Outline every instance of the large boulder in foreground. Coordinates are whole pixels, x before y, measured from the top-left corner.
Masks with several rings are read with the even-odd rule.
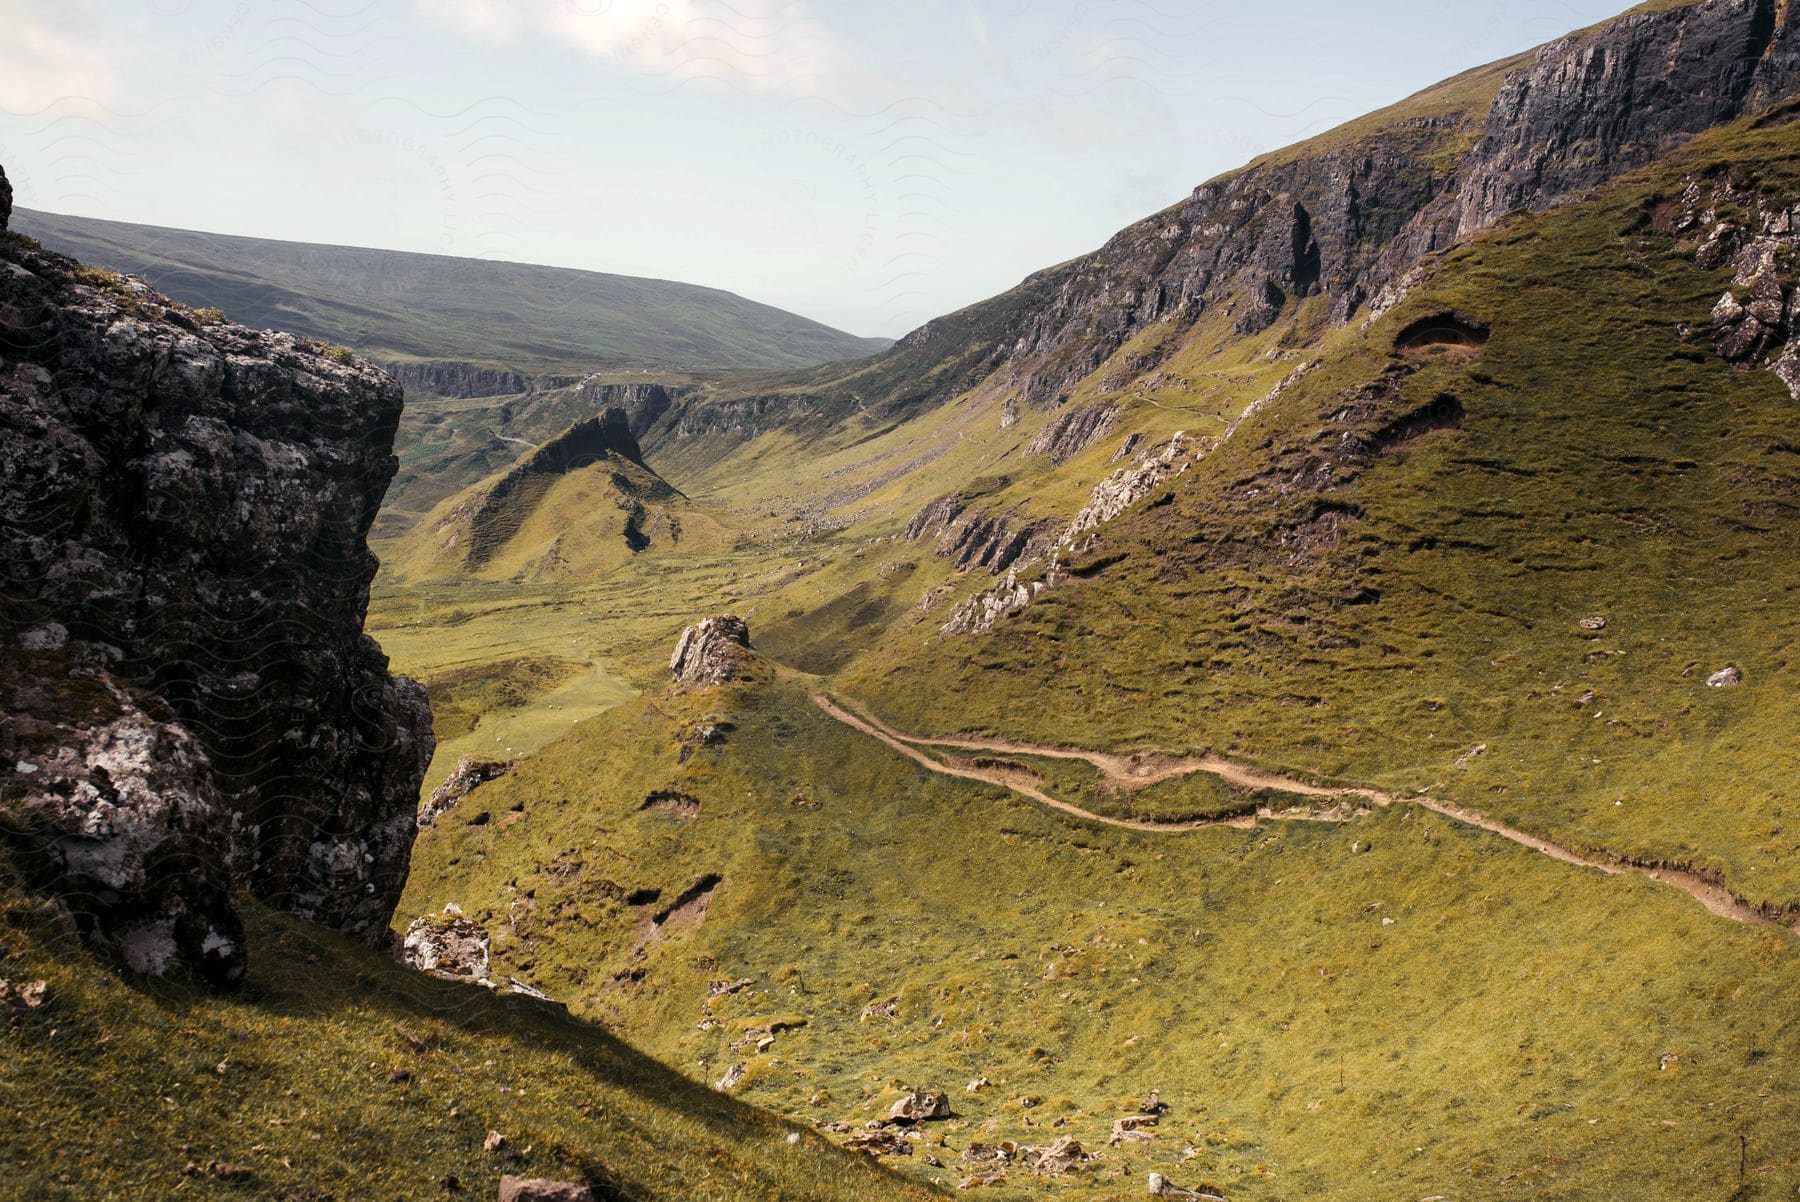
[[[186,886],[162,879],[152,855],[141,879],[128,872],[103,900],[72,879],[63,884],[79,920],[115,927],[126,913],[160,911],[170,890],[189,889],[192,912],[216,915],[223,877],[305,917],[369,939],[382,939],[406,875],[419,784],[434,745],[424,690],[387,672],[387,658],[362,629],[375,561],[364,540],[395,467],[391,446],[403,399],[397,382],[346,352],[281,333],[251,330],[169,302],[140,283],[80,265],[15,235],[0,234],[0,646],[40,652],[13,664],[13,689],[81,697],[114,689],[167,730],[141,734],[168,753],[122,796],[188,796],[193,803],[122,807],[81,759],[83,746],[118,740],[126,702],[71,713],[62,755],[33,751],[64,774],[54,788],[61,817],[43,826],[46,778],[19,770],[19,757],[0,753],[0,823],[39,871],[58,823],[138,823],[142,840],[178,848],[191,830],[206,828],[214,862],[185,874]]]
[[[671,660],[671,672],[677,684],[687,687],[708,687],[729,683],[742,677],[751,649],[748,623],[737,615],[718,615],[683,630]]]

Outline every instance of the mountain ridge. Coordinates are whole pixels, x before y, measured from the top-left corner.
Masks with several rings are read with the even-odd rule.
[[[724,290],[675,281],[526,263],[219,234],[16,209],[13,227],[88,262],[141,276],[164,293],[192,305],[217,307],[250,325],[265,324],[345,344],[419,383],[429,382],[432,363],[456,365],[491,376],[477,386],[496,390],[454,395],[498,395],[516,381],[623,367],[791,366],[864,354],[888,340],[861,338]],[[468,361],[470,346],[481,346],[493,358],[480,364]]]

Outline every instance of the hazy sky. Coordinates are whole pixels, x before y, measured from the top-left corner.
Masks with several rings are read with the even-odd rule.
[[[685,280],[729,289],[862,334],[899,335],[927,318],[1008,288],[1031,271],[1094,248],[1120,226],[1175,201],[1204,179],[1455,73],[1611,15],[1625,0],[1264,0],[1258,3],[1162,0],[309,0],[0,0],[0,155],[24,207],[213,231],[527,261]]]

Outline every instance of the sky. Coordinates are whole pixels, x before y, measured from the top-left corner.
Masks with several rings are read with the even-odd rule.
[[[0,0],[0,155],[22,207],[216,232],[530,262],[672,279],[727,289],[861,335],[895,337],[931,318],[1007,289],[1033,271],[1096,248],[1120,227],[1179,200],[1203,180],[1458,73],[1614,14],[1626,0],[1187,0]]]

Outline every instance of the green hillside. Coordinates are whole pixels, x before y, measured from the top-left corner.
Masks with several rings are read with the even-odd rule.
[[[143,277],[162,293],[194,306],[218,307],[233,320],[255,327],[278,328],[341,344],[383,364],[420,360],[475,364],[522,374],[576,374],[614,367],[766,367],[802,365],[865,355],[887,344],[883,339],[860,338],[721,290],[668,281],[516,263],[223,235],[21,210],[11,225],[61,253]]]
[[[1067,264],[864,363],[767,379],[708,378],[644,436],[645,460],[735,541],[606,560],[510,585],[448,570],[378,585],[379,633],[401,662],[474,664],[520,638],[545,649],[567,642],[641,697],[559,723],[526,682],[511,709],[458,708],[476,746],[542,717],[521,767],[467,799],[420,840],[400,922],[455,901],[491,927],[498,961],[690,1075],[849,1139],[911,1089],[947,1090],[953,1114],[888,1163],[925,1182],[978,1185],[994,1197],[1142,1197],[1147,1173],[1237,1199],[1787,1197],[1800,1183],[1789,1134],[1800,851],[1791,827],[1795,529],[1800,410],[1780,375],[1727,362],[1712,336],[1720,294],[1750,288],[1708,244],[1732,229],[1767,230],[1800,204],[1800,149],[1789,109],[1725,126],[1575,202],[1512,216],[1425,261],[1391,310],[1334,323],[1323,295],[1288,297],[1264,327],[1243,329],[1241,300],[1151,324],[1103,355],[1079,340],[1039,361],[992,357],[1097,267]],[[682,625],[717,611],[747,615],[760,656],[748,681],[705,693],[668,689],[667,652]],[[1072,539],[1068,527],[1100,480],[1165,461],[1169,473]],[[1056,404],[1019,404],[1026,377],[1086,365]],[[985,627],[951,617],[1034,581],[1044,588]],[[1061,1136],[1098,1155],[1045,1178],[1029,1162]],[[1113,1131],[1154,1088],[1168,1108],[1138,1136]],[[817,692],[875,720],[859,729],[816,705]],[[1379,123],[1324,138],[1329,154],[1390,127]]]
[[[0,912],[8,931],[4,973],[13,986],[46,981],[45,1000],[36,1008],[12,1001],[7,1037],[0,1044],[0,1099],[10,1196],[66,1197],[77,1180],[82,1198],[493,1198],[502,1174],[592,1182],[608,1198],[687,1200],[921,1198],[929,1196],[791,1126],[687,1080],[608,1035],[529,998],[433,979],[342,937],[255,905],[247,906],[253,968],[241,989],[228,996],[123,978],[74,945],[50,914],[9,879],[0,882]],[[491,1151],[484,1146],[495,1130],[505,1142]]]

